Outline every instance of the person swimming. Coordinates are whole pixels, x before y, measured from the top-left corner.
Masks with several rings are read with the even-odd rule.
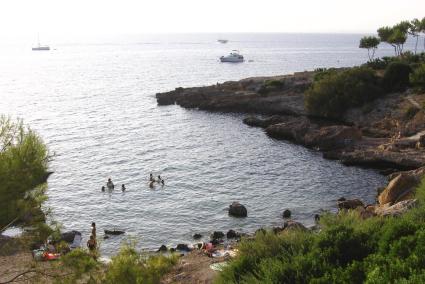
[[[149,186],[150,188],[154,188],[154,185],[155,181],[154,180],[149,182]]]
[[[165,184],[164,180],[162,178],[161,180],[161,185],[164,186]]]
[[[150,173],[150,178],[148,179],[152,182],[153,181],[155,181],[155,180],[152,173]]]
[[[158,175],[157,180],[158,183],[160,183],[162,179],[160,175]]]
[[[112,178],[109,178],[107,184],[105,185],[109,188],[107,189],[114,189],[114,185],[111,179]]]
[[[104,192],[105,192],[105,186],[102,186],[101,191]]]
[[[121,188],[123,192],[126,190],[125,183],[124,185],[123,183]]]

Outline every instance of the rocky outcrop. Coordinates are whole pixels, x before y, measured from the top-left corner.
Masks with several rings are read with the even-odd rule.
[[[295,143],[304,144],[304,137],[309,130],[310,132],[312,127],[310,123],[310,120],[304,117],[294,118],[286,122],[271,125],[266,128],[266,132],[269,136],[274,138],[287,140],[295,142]]]
[[[305,144],[308,146],[316,147],[321,150],[326,151],[338,149],[343,148],[354,145],[357,142],[362,139],[362,134],[359,128],[341,125],[334,125],[334,126],[321,127],[318,131],[311,131],[306,135],[305,140]]]
[[[169,92],[155,94],[159,105],[164,105],[177,104],[183,107],[190,108],[195,108],[212,111],[253,113],[272,114],[288,114],[292,115],[305,114],[303,92],[311,85],[313,72],[303,72],[292,75],[282,76],[250,78],[239,81],[232,81],[210,86],[189,88],[178,88]]]
[[[229,207],[228,214],[235,217],[247,217],[247,211],[246,207],[238,202],[233,202]]]

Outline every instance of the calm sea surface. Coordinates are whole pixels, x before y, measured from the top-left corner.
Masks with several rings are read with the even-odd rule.
[[[180,86],[198,86],[253,76],[276,75],[324,67],[350,66],[366,62],[366,51],[358,48],[359,35],[259,34],[193,35],[142,35],[48,41],[53,50],[46,52],[31,52],[31,42],[2,43],[0,55],[0,113],[22,118],[43,137],[54,157],[50,168],[55,172],[49,180],[48,205],[53,211],[53,217],[67,229],[80,230],[88,239],[91,221],[97,222],[100,237],[104,229],[124,229],[127,234],[101,241],[101,249],[107,255],[115,252],[121,242],[128,238],[136,239],[140,248],[155,249],[162,244],[170,245],[192,241],[191,237],[195,232],[207,236],[211,231],[233,229],[244,232],[252,232],[263,226],[282,225],[281,212],[288,207],[295,219],[309,224],[313,224],[313,215],[321,209],[332,209],[340,196],[361,198],[367,202],[373,202],[377,187],[385,184],[385,178],[375,171],[343,166],[337,162],[324,160],[320,153],[289,143],[270,139],[260,129],[248,127],[242,123],[243,116],[236,114],[223,114],[183,109],[177,106],[158,107],[154,93],[170,90]],[[232,201],[239,201],[248,207],[248,218],[240,219],[228,217],[226,209]],[[241,64],[221,64],[217,58],[233,49],[239,49],[248,61]],[[126,184],[127,192],[101,193],[100,188],[110,176],[117,185]],[[150,171],[165,178],[166,186],[150,189],[147,184]],[[393,54],[390,48],[382,46],[377,55]],[[223,37],[229,39],[228,44],[220,44],[215,41]]]

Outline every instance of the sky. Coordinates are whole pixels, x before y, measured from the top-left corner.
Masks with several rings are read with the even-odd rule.
[[[425,0],[406,0],[402,1],[382,0],[254,0],[117,0],[0,0],[0,35],[57,34],[126,34],[149,33],[172,33],[255,32],[352,33],[374,33],[379,26],[394,24],[402,20],[425,17]]]

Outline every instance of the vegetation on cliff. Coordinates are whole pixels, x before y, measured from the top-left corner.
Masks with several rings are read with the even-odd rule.
[[[240,247],[240,256],[225,269],[217,280],[217,283],[367,283],[425,283],[425,182],[416,191],[418,206],[399,217],[374,217],[363,220],[357,211],[342,212],[337,215],[328,214],[321,218],[319,232],[295,230],[276,234],[272,232],[257,232],[255,239],[243,241]]]

